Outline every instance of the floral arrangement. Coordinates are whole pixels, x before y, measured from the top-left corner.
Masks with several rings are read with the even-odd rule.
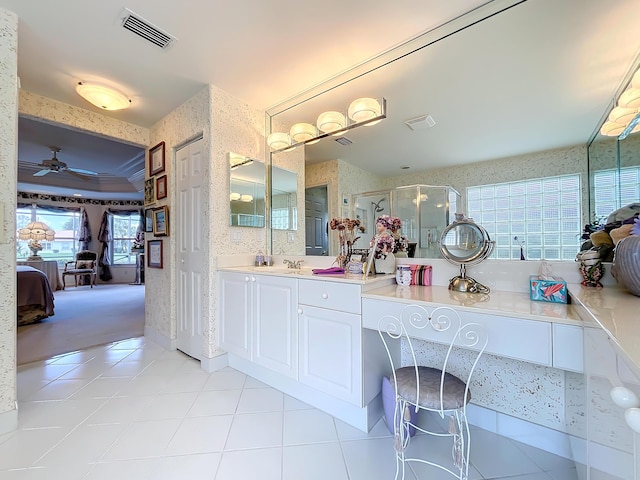
[[[393,252],[396,243],[393,237],[390,233],[385,232],[380,234],[376,235],[375,240],[375,244],[374,257],[377,259],[382,259],[386,258],[387,254]]]
[[[395,232],[402,227],[402,222],[400,218],[387,215],[382,215],[377,218],[376,224],[381,224],[390,231]]]
[[[402,222],[400,218],[387,215],[381,215],[376,220],[376,225],[381,226],[390,231],[391,236],[394,241],[392,248],[389,252],[397,253],[406,251],[408,248],[408,241],[406,237],[400,235],[399,231],[402,226]],[[382,229],[380,228],[376,237],[382,233]],[[376,256],[377,259],[382,257]]]
[[[353,245],[360,237],[359,233],[363,233],[366,229],[361,224],[360,219],[340,218],[332,218],[329,224],[331,230],[337,230],[339,238],[340,252],[336,260],[337,260],[340,265],[346,265],[350,258]]]

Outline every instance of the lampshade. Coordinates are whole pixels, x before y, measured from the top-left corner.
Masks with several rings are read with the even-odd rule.
[[[296,123],[291,127],[290,132],[290,138],[294,143],[298,143],[305,142],[314,138],[318,136],[318,133],[316,127],[309,123]]]
[[[109,110],[119,110],[129,107],[131,100],[127,98],[124,94],[110,87],[93,83],[79,82],[76,87],[76,90],[78,94],[94,105],[102,109]]]
[[[249,202],[253,201],[253,196],[249,194],[244,194],[240,196],[240,201],[245,202]]]
[[[51,230],[49,226],[42,222],[37,221],[30,223],[25,227],[19,230],[18,234],[20,240],[42,240],[53,241],[55,237],[55,231]]]
[[[289,134],[281,132],[274,132],[269,135],[267,139],[267,143],[271,149],[278,150],[284,148],[291,145],[291,139]]]
[[[320,114],[317,119],[317,128],[321,131],[325,133],[334,134],[340,134],[342,130],[344,130],[346,126],[346,121],[345,117],[342,113],[335,111],[328,111]]]
[[[360,98],[353,101],[349,106],[348,111],[348,115],[351,120],[358,123],[365,122],[370,119],[380,116],[382,111],[380,103],[376,99],[370,98]],[[366,126],[374,125],[378,123],[381,119],[369,123],[365,123]]]
[[[629,108],[636,109],[640,108],[640,88],[629,88],[621,95],[617,105],[624,108]]]
[[[610,121],[608,121],[603,124],[600,131],[602,135],[609,136],[617,136],[621,134],[625,129],[625,125],[620,124]]]
[[[240,200],[241,196],[240,193],[235,192],[231,192],[230,195],[230,200],[232,201],[236,201]]]
[[[620,106],[613,108],[608,117],[609,121],[620,124],[625,126],[638,114],[638,110],[634,108],[625,108]]]

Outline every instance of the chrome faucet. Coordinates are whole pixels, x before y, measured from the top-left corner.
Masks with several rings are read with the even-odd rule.
[[[298,269],[301,268],[301,264],[303,263],[303,260],[291,261],[293,260],[284,259],[282,263],[287,264],[288,268],[294,269]]]

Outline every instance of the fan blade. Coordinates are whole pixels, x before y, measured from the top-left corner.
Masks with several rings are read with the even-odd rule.
[[[52,171],[51,170],[47,168],[42,170],[41,170],[33,174],[33,176],[43,176],[47,174]]]
[[[86,176],[75,171],[71,169],[66,169],[67,173],[68,173],[83,180],[84,181],[89,181],[89,178]]]
[[[97,172],[95,172],[87,170],[82,169],[74,168],[67,167],[66,170],[70,172],[73,172],[84,175],[98,175]]]

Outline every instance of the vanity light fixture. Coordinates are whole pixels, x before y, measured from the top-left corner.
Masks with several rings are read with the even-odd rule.
[[[611,111],[607,120],[601,127],[600,134],[607,136],[617,136],[621,140],[631,133],[640,131],[640,68],[634,75],[626,90],[621,94],[615,107]]]
[[[236,192],[231,192],[230,195],[230,200],[233,201],[237,201],[241,199],[241,194]]]
[[[291,146],[291,138],[289,134],[280,132],[275,132],[268,135],[267,142],[270,148],[274,150],[281,150],[287,148]]]
[[[308,142],[308,144],[316,143],[320,140],[310,141],[318,136],[318,131],[315,126],[309,123],[296,123],[291,127],[290,132],[290,138],[293,143],[301,143]]]
[[[252,202],[253,200],[253,196],[249,194],[244,194],[240,196],[240,201],[245,202]]]
[[[363,124],[366,126],[371,126],[379,123],[381,119],[375,120],[371,120],[380,117],[381,111],[381,106],[379,101],[373,98],[365,98],[367,97],[354,100],[349,106],[348,113],[349,118],[355,122],[368,122]]]
[[[317,119],[317,126],[319,130],[325,133],[335,135],[341,135],[346,127],[346,119],[344,115],[337,111],[328,111],[320,114]]]
[[[230,165],[230,169],[233,170],[245,165],[249,165],[253,163],[253,159],[238,154],[230,153],[229,157]]]
[[[113,88],[103,85],[95,83],[79,82],[76,86],[76,90],[78,94],[94,105],[105,110],[118,110],[127,108],[130,106],[131,100],[121,92]]]
[[[378,99],[363,97],[355,100],[348,106],[346,114],[335,110],[323,112],[317,117],[316,126],[309,123],[297,123],[292,126],[289,133],[277,132],[271,133],[267,138],[267,143],[272,151],[288,151],[302,144],[312,144],[329,135],[340,136],[350,129],[360,126],[369,126],[374,125],[386,117],[386,100],[382,98]]]

